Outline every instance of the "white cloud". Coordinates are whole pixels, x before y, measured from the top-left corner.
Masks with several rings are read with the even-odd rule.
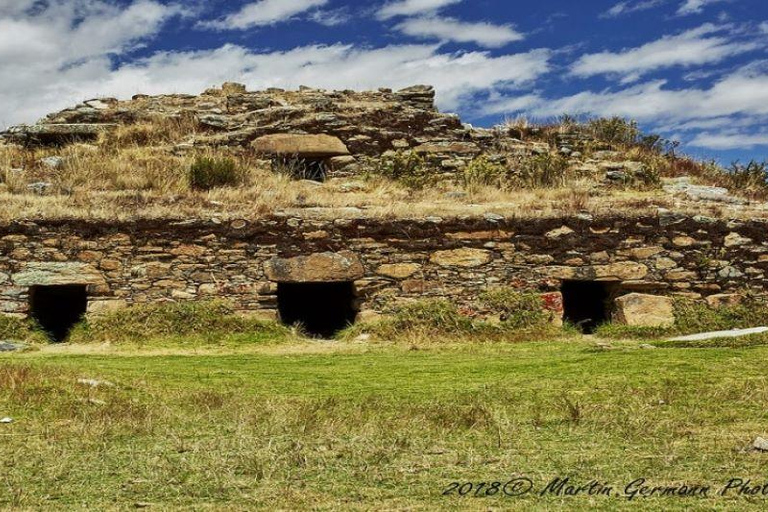
[[[538,95],[529,95],[521,97],[497,97],[486,104],[481,111],[486,115],[510,115],[523,114],[536,118],[553,118],[563,114],[599,116],[605,117],[618,116],[637,120],[662,133],[678,132],[690,145],[718,150],[731,149],[746,149],[768,145],[763,128],[768,120],[768,70],[759,66],[748,66],[723,78],[709,88],[667,89],[665,81],[654,81],[617,91],[584,92],[560,98],[549,98]]]
[[[167,20],[180,12],[178,7],[149,0],[137,0],[123,7],[98,0],[53,0],[45,4],[25,0],[11,5],[4,3],[0,23],[0,84],[0,125],[18,120],[29,120],[30,116],[42,114],[41,106],[57,104],[62,96],[71,98],[81,86],[100,76],[104,68],[109,68],[112,56],[125,54],[139,47],[149,38],[156,34]]]
[[[467,42],[473,42],[485,47],[492,48],[501,47],[512,42],[521,40],[525,37],[509,25],[495,25],[485,22],[465,22],[452,18],[432,17],[408,18],[394,28],[407,35],[420,38],[437,39],[442,41]]]
[[[464,0],[398,0],[385,4],[377,13],[378,18],[384,20],[399,16],[409,16],[418,15],[426,13],[435,12],[447,6],[457,4]]]
[[[627,1],[622,1],[616,4],[600,16],[609,18],[616,17],[632,13],[652,9],[666,2],[666,0],[653,0],[635,1],[625,0]]]
[[[654,70],[676,66],[686,67],[720,62],[728,57],[754,50],[759,47],[756,43],[747,41],[734,41],[723,35],[728,27],[718,27],[711,24],[707,24],[674,36],[667,36],[639,47],[616,52],[604,52],[585,55],[572,65],[571,71],[574,75],[585,77],[601,74],[614,74],[623,75],[625,82],[634,81],[644,74]]]
[[[243,30],[251,28],[271,25],[289,20],[300,14],[327,4],[329,0],[261,0],[243,6],[241,10],[218,20],[199,23],[203,27],[225,30]]]
[[[356,48],[350,45],[337,44],[330,46],[305,46],[282,52],[260,53],[235,45],[227,45],[214,50],[160,53],[115,67],[108,58],[92,59],[84,64],[58,70],[48,80],[30,79],[7,91],[13,101],[0,103],[0,125],[31,121],[38,116],[68,106],[87,98],[106,95],[125,98],[137,93],[158,94],[175,92],[196,94],[208,87],[230,80],[246,83],[251,90],[273,87],[295,88],[304,84],[331,89],[374,89],[380,87],[400,88],[420,83],[433,84],[437,89],[439,106],[445,109],[456,109],[474,93],[497,89],[502,91],[521,86],[537,78],[548,71],[549,50],[538,50],[514,55],[492,56],[484,52],[439,53],[440,45],[401,45],[378,48]]]
[[[728,1],[730,0],[685,0],[676,13],[681,16],[701,13],[706,6],[712,4],[720,2]]]
[[[751,134],[749,133],[717,133],[705,132],[695,136],[689,143],[692,146],[700,147],[718,150],[751,149],[761,146],[768,146],[768,134],[762,133]]]
[[[485,114],[518,113],[523,110],[531,115],[539,117],[555,117],[565,113],[577,115],[620,116],[658,125],[660,123],[683,123],[692,121],[717,120],[718,125],[725,123],[725,117],[733,120],[735,116],[741,116],[745,125],[755,124],[768,115],[768,72],[755,67],[746,67],[725,77],[709,88],[667,89],[665,80],[653,81],[617,91],[584,92],[561,98],[547,98],[540,96],[529,96],[525,105],[519,106],[517,98],[500,98],[484,107]],[[691,128],[704,126],[700,124],[686,127]]]
[[[352,18],[352,16],[346,8],[337,8],[339,9],[323,10],[315,10],[310,14],[309,19],[315,22],[329,27],[341,25],[349,22]]]
[[[332,89],[372,89],[380,87],[400,88],[419,83],[431,84],[436,87],[441,107],[450,109],[458,107],[463,99],[475,92],[518,86],[534,79],[548,71],[548,50],[536,50],[523,54],[494,57],[483,52],[439,53],[436,45],[407,45],[368,49],[360,49],[345,45],[299,47],[286,52],[256,53],[236,45],[228,45],[216,50],[157,54],[104,74],[100,81],[90,86],[92,90],[125,97],[140,91],[152,94],[171,91],[197,93],[211,85],[230,80],[246,83],[253,90],[269,87],[295,88],[303,84]]]

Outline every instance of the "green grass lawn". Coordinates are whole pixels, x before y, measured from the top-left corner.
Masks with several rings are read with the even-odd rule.
[[[0,507],[36,509],[128,509],[149,504],[153,509],[398,510],[577,510],[740,510],[766,507],[764,496],[718,495],[730,478],[752,479],[752,485],[768,483],[768,454],[749,450],[756,436],[768,437],[768,347],[640,349],[638,344],[614,342],[614,349],[598,350],[590,340],[573,340],[548,343],[431,345],[420,350],[405,345],[323,344],[291,343],[239,351],[155,352],[121,349],[112,353],[89,347],[45,350],[0,356],[0,417],[14,417],[12,424],[0,424]],[[623,487],[641,477],[651,486],[711,485],[707,498],[658,497],[626,499]],[[537,495],[555,477],[570,477],[577,486],[596,481],[613,487],[612,497]],[[523,496],[487,495],[515,478],[529,478],[534,488]],[[475,484],[468,496],[441,495],[454,482]],[[94,387],[77,382],[84,378],[110,382]]]

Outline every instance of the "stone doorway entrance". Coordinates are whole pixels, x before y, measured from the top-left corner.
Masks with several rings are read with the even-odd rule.
[[[321,338],[329,338],[355,322],[357,314],[355,286],[353,282],[314,282],[310,283],[278,283],[278,307],[281,320],[286,325],[300,325],[309,336]]]
[[[322,182],[326,181],[328,170],[328,165],[327,160],[323,158],[296,157],[294,158],[278,158],[273,161],[273,169],[277,172],[289,175],[291,178],[301,180],[309,180],[318,182]]]
[[[53,341],[60,342],[64,341],[73,327],[83,318],[87,310],[87,293],[85,285],[52,285],[50,286],[31,286],[29,292],[29,300],[30,314]]]
[[[612,311],[612,302],[616,295],[619,283],[615,281],[564,281],[561,288],[564,304],[564,320],[573,325],[586,334],[592,334],[598,326],[610,320]]]

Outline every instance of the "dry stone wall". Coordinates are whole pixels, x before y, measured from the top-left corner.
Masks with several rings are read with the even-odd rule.
[[[546,293],[559,291],[563,280],[615,281],[622,293],[681,294],[701,299],[750,288],[763,293],[768,287],[768,241],[765,221],[725,221],[663,214],[659,217],[637,218],[506,219],[492,215],[477,219],[438,219],[383,222],[374,218],[326,221],[281,217],[255,222],[237,221],[226,224],[200,221],[131,223],[107,225],[87,222],[17,222],[0,227],[0,312],[20,316],[28,313],[30,287],[57,284],[81,284],[87,287],[90,313],[154,301],[184,301],[223,297],[233,302],[238,310],[273,314],[277,307],[278,283],[353,281],[363,313],[385,313],[402,301],[444,296],[460,304],[470,305],[479,293],[492,287],[507,286]]]

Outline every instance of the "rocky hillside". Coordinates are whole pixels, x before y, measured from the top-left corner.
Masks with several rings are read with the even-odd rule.
[[[10,207],[8,216],[196,215],[215,210],[223,215],[266,214],[287,209],[349,208],[389,215],[476,214],[482,211],[514,210],[517,214],[555,212],[571,214],[619,207],[639,209],[674,208],[709,210],[726,208],[733,213],[758,216],[768,195],[764,167],[737,169],[732,172],[675,155],[675,146],[656,137],[643,136],[632,122],[616,119],[581,122],[567,119],[541,127],[519,120],[488,129],[463,124],[457,115],[440,113],[434,106],[434,89],[425,85],[394,91],[383,89],[372,92],[272,89],[251,93],[241,84],[228,83],[198,95],[135,96],[127,101],[101,97],[50,115],[33,125],[14,126],[0,135],[0,193]]]

